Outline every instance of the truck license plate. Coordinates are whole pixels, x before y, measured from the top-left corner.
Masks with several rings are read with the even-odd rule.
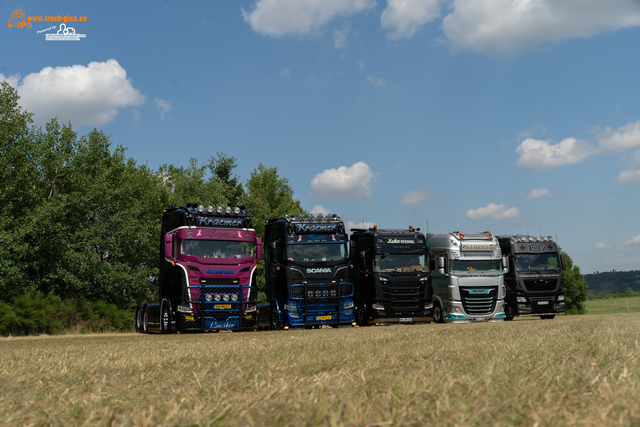
[[[489,320],[486,318],[475,318],[474,321],[479,322],[483,322]]]
[[[548,305],[549,303],[549,301],[538,301],[538,305]]]
[[[214,305],[215,310],[216,309],[231,309],[231,304],[218,304]]]
[[[327,315],[325,316],[317,316],[316,320],[331,320],[332,318],[332,316],[331,315]]]
[[[399,322],[403,322],[408,323],[412,322],[414,320],[411,318],[399,318]]]

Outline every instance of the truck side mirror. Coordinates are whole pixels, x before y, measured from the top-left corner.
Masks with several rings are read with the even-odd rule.
[[[263,257],[263,250],[262,241],[260,238],[256,238],[257,252],[257,261],[261,260]]]
[[[275,262],[276,260],[276,244],[275,242],[271,242],[270,241],[268,251],[269,249],[269,257],[271,261]]]
[[[508,263],[508,258],[505,256],[504,255],[502,259],[503,269],[505,274],[509,272]]]
[[[356,253],[356,242],[352,240],[350,241],[349,242],[349,246],[350,256],[353,258]]]
[[[564,255],[561,255],[560,260],[561,258],[561,264],[562,270],[566,270],[566,263]]]
[[[442,256],[438,258],[438,270],[439,274],[444,275],[445,273],[446,265],[446,261],[445,257],[442,257]]]
[[[166,258],[174,259],[173,258],[173,235],[167,233],[164,237],[164,254]]]
[[[430,252],[429,255],[429,271],[433,271],[436,269],[435,258],[434,254]]]

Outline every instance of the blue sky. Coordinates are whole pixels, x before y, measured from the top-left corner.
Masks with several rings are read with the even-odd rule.
[[[13,10],[21,8],[27,16],[86,17],[86,21],[67,22],[80,40],[45,40],[61,31],[61,22],[32,22],[31,28],[1,27],[0,78],[18,88],[22,104],[40,125],[57,116],[83,134],[96,127],[109,134],[114,145],[123,145],[131,158],[156,170],[161,164],[187,165],[192,156],[203,162],[218,151],[237,158],[237,173],[245,181],[259,164],[274,166],[287,178],[305,208],[314,212],[338,212],[349,225],[375,224],[385,228],[419,227],[432,232],[461,231],[554,236],[584,272],[640,269],[640,102],[640,4],[639,0],[304,0],[111,2],[13,0],[0,2],[0,16],[9,21]]]

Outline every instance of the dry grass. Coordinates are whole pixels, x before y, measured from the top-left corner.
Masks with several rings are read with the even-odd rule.
[[[201,335],[144,336],[135,334],[16,338],[0,339],[0,425],[363,425],[587,425],[637,425],[640,421],[640,314],[633,313],[610,316],[561,316],[551,321],[524,319],[499,324],[425,325],[248,333],[225,333]]]

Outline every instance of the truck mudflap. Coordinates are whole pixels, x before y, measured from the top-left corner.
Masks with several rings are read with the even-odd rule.
[[[257,313],[256,309],[257,289],[252,286],[225,283],[217,284],[215,280],[210,279],[195,286],[189,286],[192,300],[188,301],[193,309],[193,316],[186,317],[184,323],[185,331],[201,332],[226,330],[237,331],[257,330]],[[227,281],[230,279],[219,279],[219,281]]]
[[[351,325],[355,322],[354,301],[354,288],[352,283],[346,282],[318,281],[320,280],[289,286],[289,300],[284,306],[283,320],[286,326],[301,327],[310,327],[327,325],[336,326],[347,324]]]

